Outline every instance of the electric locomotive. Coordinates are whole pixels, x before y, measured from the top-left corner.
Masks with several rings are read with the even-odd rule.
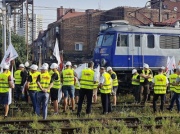
[[[140,70],[143,68],[143,64],[146,62],[153,71],[158,69],[162,66],[166,66],[168,57],[174,56],[177,64],[180,59],[180,29],[178,21],[174,27],[157,27],[152,24],[149,26],[137,26],[129,25],[128,21],[122,20],[117,21],[110,21],[100,25],[100,32],[97,38],[96,46],[95,46],[93,58],[94,62],[102,66],[111,66],[117,74],[120,81],[120,89],[127,89],[130,85],[131,72],[133,68]]]

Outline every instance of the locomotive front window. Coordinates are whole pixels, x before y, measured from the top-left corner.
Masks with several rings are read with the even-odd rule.
[[[102,46],[111,46],[113,43],[114,38],[114,34],[106,34],[105,36],[104,34],[103,43],[102,41]]]
[[[99,35],[101,36],[98,36],[96,44],[96,46],[101,46],[103,39],[103,35]]]

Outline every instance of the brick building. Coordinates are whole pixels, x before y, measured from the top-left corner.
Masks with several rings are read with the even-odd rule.
[[[180,0],[162,0],[162,9],[167,9],[173,11],[175,11],[177,14],[177,18],[179,18],[180,16]],[[158,7],[159,9],[159,0],[151,0],[151,8],[157,9]]]
[[[46,48],[46,53],[45,53],[41,55],[47,55],[42,57],[45,57],[48,59],[52,58],[52,53],[54,46],[55,42],[55,38],[57,37],[59,45],[60,50],[63,50],[64,54],[64,59],[65,61],[69,60],[75,62],[81,63],[91,59],[92,57],[94,47],[96,43],[96,39],[98,35],[99,31],[99,25],[107,21],[114,20],[125,20],[129,21],[130,24],[135,25],[149,25],[147,24],[158,22],[159,17],[158,14],[158,9],[141,8],[129,7],[118,7],[110,10],[104,11],[94,10],[90,9],[85,11],[86,12],[77,12],[73,9],[65,9],[62,7],[57,9],[57,21],[50,24],[49,24],[47,32],[46,30],[46,35],[44,35],[45,39],[44,38],[46,45],[45,44]],[[175,18],[177,17],[176,12],[173,12],[169,10],[163,10],[162,15],[162,20],[165,21],[171,18]]]

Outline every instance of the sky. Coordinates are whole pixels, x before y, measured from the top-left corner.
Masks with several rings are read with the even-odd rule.
[[[96,9],[107,10],[120,6],[140,7],[143,7],[147,4],[145,3],[149,0],[34,0],[34,5],[35,13],[38,14],[43,15],[43,27],[44,31],[46,29],[48,24],[53,22],[56,21],[56,9],[61,6],[62,6],[65,8],[75,8],[75,10],[79,11],[83,11],[87,9]]]

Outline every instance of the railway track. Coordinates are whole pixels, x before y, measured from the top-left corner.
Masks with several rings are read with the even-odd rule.
[[[23,129],[7,130],[1,130],[1,133],[8,133],[12,134],[15,133],[19,134],[24,133],[37,133],[35,134],[43,133],[52,132],[50,133],[58,132],[64,134],[82,133],[82,132],[84,128],[80,127],[72,127],[64,128],[60,127],[55,129],[54,128],[50,128],[38,129]],[[93,131],[101,129],[102,130],[106,128],[107,129],[121,129],[121,127],[119,126],[110,127],[106,126],[108,127],[89,127],[87,131],[89,132],[87,133],[93,132]],[[157,129],[163,128],[162,127],[162,125],[141,125],[141,128],[150,129],[154,128],[153,127]],[[140,126],[136,125],[127,125],[127,127],[132,129],[135,130]]]
[[[110,118],[82,118],[62,119],[57,119],[37,120],[8,120],[0,121],[0,126],[4,126],[0,128],[2,134],[3,133],[8,133],[12,134],[17,133],[17,134],[26,133],[43,133],[48,132],[53,133],[56,131],[61,131],[62,134],[71,134],[75,132],[80,133],[82,132],[84,128],[82,127],[73,127],[69,124],[72,122],[77,122],[75,121],[84,122],[88,122],[97,121],[106,125],[101,125],[104,127],[93,127],[95,126],[88,127],[88,130],[86,131],[90,132],[94,131],[98,129],[102,129],[106,128],[111,129],[121,129],[121,126],[108,126],[108,122],[115,121],[117,121],[117,123],[122,122],[124,122],[125,123],[127,128],[132,128],[130,129],[136,130],[139,126],[143,128],[148,129],[154,128],[158,129],[162,128],[162,124],[152,125],[150,125],[144,124],[142,120],[145,118],[147,119],[145,120],[150,120],[153,118],[148,116],[146,117],[134,117],[120,118],[116,117]],[[66,124],[65,127],[57,127],[59,128],[48,127],[37,129],[32,128],[31,125],[31,124],[35,123],[42,124],[45,126],[50,126],[51,123],[55,123]],[[180,117],[170,116],[161,116],[157,117],[153,117],[155,122],[159,122],[159,123],[164,119],[169,119],[171,120],[175,118],[180,118]],[[9,124],[10,126],[14,126],[16,129],[9,128]]]

